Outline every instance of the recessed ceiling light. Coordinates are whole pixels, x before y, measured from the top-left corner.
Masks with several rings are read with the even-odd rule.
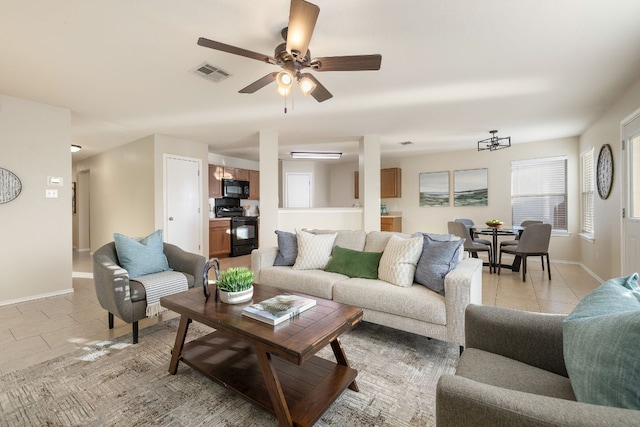
[[[72,153],[80,151],[81,147],[82,146],[76,145],[71,145],[70,150]]]

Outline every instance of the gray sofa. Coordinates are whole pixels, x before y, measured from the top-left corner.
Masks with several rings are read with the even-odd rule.
[[[114,241],[97,249],[93,255],[93,273],[96,292],[99,303],[108,313],[109,329],[113,329],[114,315],[128,323],[132,323],[133,340],[134,344],[138,342],[138,321],[146,317],[146,295],[144,286],[136,280],[130,280],[127,271],[119,265]],[[192,288],[203,284],[203,273],[206,260],[203,256],[187,252],[176,246],[168,243],[163,243],[163,250],[170,268],[175,271],[183,273],[187,279],[188,287]]]
[[[640,411],[630,410],[577,402],[575,398],[565,365],[563,355],[562,315],[552,315],[527,312],[497,307],[469,305],[466,311],[466,349],[461,356],[455,375],[443,375],[438,381],[436,399],[436,418],[438,427],[470,426],[599,426],[640,426]]]
[[[342,274],[320,270],[294,270],[289,266],[273,266],[278,252],[278,247],[263,247],[251,252],[251,263],[257,284],[268,285],[361,307],[366,321],[457,344],[461,347],[465,345],[464,326],[464,310],[469,303],[481,304],[482,292],[482,263],[479,259],[463,258],[454,269],[445,276],[445,297],[419,284],[408,287],[400,287],[381,280],[357,278],[351,278]],[[408,234],[376,231],[371,232],[338,230],[334,245],[369,252],[382,252],[391,235],[396,234],[405,237],[412,237]]]

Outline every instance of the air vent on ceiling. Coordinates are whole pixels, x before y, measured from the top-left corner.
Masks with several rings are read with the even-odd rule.
[[[206,79],[217,83],[229,77],[230,74],[221,69],[205,62],[200,65],[191,71],[196,74]]]

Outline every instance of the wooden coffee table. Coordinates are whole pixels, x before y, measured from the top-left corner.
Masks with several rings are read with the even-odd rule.
[[[242,308],[250,303],[233,305],[214,301],[213,295],[206,302],[201,288],[195,288],[188,291],[161,298],[161,305],[181,315],[180,321],[169,367],[170,374],[176,374],[180,360],[224,386],[239,394],[253,403],[275,414],[281,426],[312,426],[347,387],[358,392],[356,381],[357,371],[351,368],[338,337],[362,320],[363,309],[315,297],[317,305],[294,318],[274,326],[241,315]],[[185,344],[185,338],[189,325],[193,320],[216,329],[210,334]],[[267,286],[255,285],[253,301],[258,302],[283,293],[293,293]],[[331,346],[337,362],[325,360],[314,355],[327,345]]]

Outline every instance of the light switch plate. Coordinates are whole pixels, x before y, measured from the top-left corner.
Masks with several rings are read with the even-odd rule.
[[[61,177],[48,176],[48,185],[53,186],[62,186],[63,184],[63,178]]]
[[[56,189],[46,189],[46,193],[45,194],[46,198],[58,198],[58,190]]]

